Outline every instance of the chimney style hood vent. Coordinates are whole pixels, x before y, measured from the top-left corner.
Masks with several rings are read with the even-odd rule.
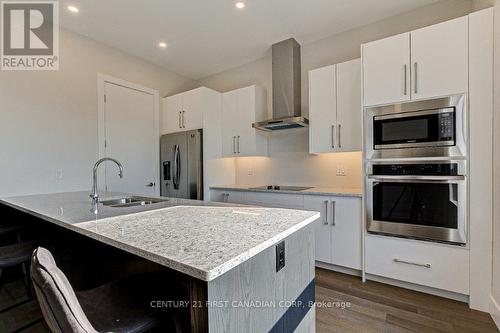
[[[269,132],[288,129],[307,127],[309,120],[301,116],[301,55],[300,46],[294,38],[291,38],[272,45],[272,79],[273,101],[273,118],[268,120],[252,124],[253,128]]]

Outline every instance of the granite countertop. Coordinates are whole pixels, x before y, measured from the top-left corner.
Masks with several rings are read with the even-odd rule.
[[[210,189],[219,190],[251,191],[252,192],[278,193],[295,194],[302,195],[300,194],[313,195],[326,195],[343,196],[347,196],[362,197],[364,191],[360,188],[330,187],[313,187],[309,189],[301,191],[273,190],[261,189],[255,188],[263,185],[239,184],[230,184],[228,185],[222,185],[210,186]]]
[[[117,208],[100,206],[97,214],[92,213],[87,191],[61,193],[2,198],[1,203],[126,251],[202,280],[209,281],[214,279],[319,218],[319,213],[308,211],[242,206],[173,198],[160,203],[137,207]],[[100,197],[117,197],[120,193],[104,193]]]

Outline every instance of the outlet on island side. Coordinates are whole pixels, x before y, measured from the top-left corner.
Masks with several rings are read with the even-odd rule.
[[[283,268],[285,267],[285,241],[283,241],[276,245],[276,272],[278,272]]]

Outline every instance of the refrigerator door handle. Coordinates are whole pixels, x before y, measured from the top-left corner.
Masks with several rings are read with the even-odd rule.
[[[179,145],[175,145],[174,148],[173,167],[173,181],[174,189],[178,190],[179,189],[180,175],[180,152]]]

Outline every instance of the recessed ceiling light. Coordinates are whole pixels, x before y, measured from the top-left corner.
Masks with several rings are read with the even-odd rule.
[[[236,8],[241,9],[243,9],[245,7],[245,3],[240,1],[235,3]]]
[[[160,48],[166,48],[167,47],[167,43],[163,42],[159,42],[158,45]]]
[[[75,6],[71,5],[67,6],[68,11],[69,11],[73,13],[77,13],[79,12],[79,8]]]

